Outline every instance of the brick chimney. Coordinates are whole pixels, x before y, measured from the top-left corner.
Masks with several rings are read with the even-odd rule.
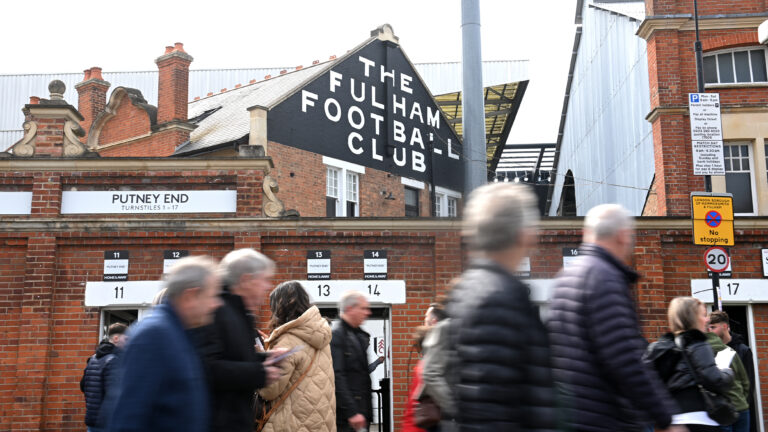
[[[186,122],[188,113],[188,94],[189,66],[194,59],[183,50],[183,44],[178,42],[173,46],[167,46],[164,54],[155,60],[159,70],[157,124],[159,125],[176,120],[182,122]]]
[[[83,81],[75,85],[79,97],[78,104],[78,111],[83,115],[84,119],[80,124],[87,134],[95,118],[106,109],[106,94],[111,84],[102,79],[102,69],[99,67],[93,67],[84,71],[84,77]],[[85,142],[85,136],[82,141]]]

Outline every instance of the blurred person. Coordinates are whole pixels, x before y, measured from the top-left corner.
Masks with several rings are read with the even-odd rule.
[[[739,418],[734,424],[720,427],[724,432],[748,432],[750,429],[750,408],[749,404],[750,388],[750,383],[747,372],[735,350],[724,343],[725,342],[719,335],[730,337],[727,324],[729,319],[727,313],[723,311],[715,311],[710,314],[708,328],[711,332],[706,334],[707,340],[713,351],[716,357],[721,352],[733,352],[733,357],[730,366],[734,374],[734,382],[728,393],[728,397],[736,411],[739,413]]]
[[[114,323],[108,327],[107,336],[98,346],[94,355],[89,358],[80,383],[80,389],[84,393],[86,404],[86,410],[85,423],[89,432],[100,432],[106,430],[109,409],[105,407],[105,401],[117,391],[117,376],[119,372],[119,357],[125,345],[127,325],[121,323]]]
[[[191,432],[202,432],[208,429],[210,408],[205,374],[189,330],[209,324],[212,320],[214,310],[220,306],[218,281],[215,262],[207,257],[197,256],[182,258],[168,274],[165,283],[166,289],[166,302],[158,306],[150,316],[135,325],[131,332],[122,363],[124,370],[119,392],[109,426],[109,431],[118,432],[180,431]]]
[[[736,351],[745,369],[749,382],[749,393],[748,402],[751,410],[754,410],[755,371],[752,351],[747,345],[743,343],[743,337],[736,333],[732,332],[730,325],[730,319],[728,315],[725,311],[713,311],[710,315],[709,331],[718,335],[725,344]]]
[[[343,293],[339,301],[339,309],[340,319],[333,324],[331,345],[336,393],[336,424],[338,432],[355,431],[367,428],[373,419],[371,378],[370,374],[383,361],[382,357],[369,364],[367,356],[367,350],[370,343],[370,335],[360,327],[371,314],[368,299],[358,291],[348,291]]]
[[[289,281],[277,286],[269,296],[270,308],[272,315],[272,332],[265,342],[266,347],[291,349],[297,347],[302,349],[280,363],[280,378],[258,392],[264,400],[271,402],[271,413],[263,431],[268,432],[294,432],[298,431],[331,432],[336,430],[336,408],[334,374],[330,346],[332,331],[316,306],[311,305],[308,294],[299,282]]]
[[[515,274],[522,260],[537,243],[538,210],[536,197],[527,186],[505,183],[497,183],[479,187],[471,193],[465,208],[462,233],[470,250],[471,263],[453,288],[446,308],[448,319],[446,346],[441,356],[448,360],[444,372],[456,405],[452,413],[440,404],[443,417],[441,430],[482,431],[550,431],[558,429],[556,392],[551,372],[547,333],[529,297],[529,289]],[[433,348],[427,347],[427,357]]]
[[[717,423],[708,416],[704,400],[697,385],[697,380],[689,369],[689,364],[694,370],[704,388],[715,393],[725,395],[733,382],[733,371],[729,369],[719,369],[716,365],[712,349],[708,343],[705,333],[707,329],[708,319],[706,309],[702,302],[692,297],[676,297],[670,304],[668,312],[669,327],[671,332],[664,335],[656,342],[650,344],[644,356],[644,361],[655,368],[680,408],[674,420],[674,424],[684,424],[690,432],[715,432],[720,430]],[[686,360],[681,351],[685,352]]]
[[[271,279],[275,270],[274,262],[264,255],[250,248],[231,251],[220,262],[219,271],[223,284],[220,296],[222,307],[216,310],[212,324],[202,329],[198,336],[202,339],[200,347],[209,384],[211,404],[211,431],[232,432],[252,432],[254,425],[254,399],[256,391],[277,379],[281,375],[278,368],[265,362],[269,356],[283,351],[275,350],[270,353],[257,352],[256,346],[262,345],[254,318],[263,304],[267,293],[272,287]]]
[[[424,396],[423,387],[423,360],[419,359],[413,369],[411,381],[408,390],[408,396],[405,411],[403,415],[401,428],[403,432],[438,432],[439,426],[426,429],[417,426],[414,422],[414,410],[420,398]],[[411,352],[416,351],[419,356],[423,356],[424,350],[423,345],[430,329],[447,316],[442,305],[438,303],[431,303],[425,314],[424,326],[418,327],[415,332],[414,337],[414,341]],[[410,364],[410,353],[409,355],[409,366]]]
[[[677,408],[655,372],[644,365],[641,358],[647,344],[641,334],[633,300],[630,295],[630,287],[640,276],[629,266],[634,248],[634,222],[629,212],[619,205],[607,204],[595,207],[589,211],[584,220],[583,241],[574,264],[562,270],[557,279],[550,305],[548,327],[551,344],[555,379],[561,387],[567,423],[571,429],[590,431],[627,431],[644,430],[647,423],[652,420],[658,429],[680,430],[670,424]]]

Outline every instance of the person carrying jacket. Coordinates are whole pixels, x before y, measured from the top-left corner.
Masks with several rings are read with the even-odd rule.
[[[729,399],[734,408],[739,414],[739,418],[733,425],[721,426],[721,429],[726,432],[749,432],[749,402],[748,404],[750,383],[745,369],[740,359],[735,351],[726,345],[716,333],[710,332],[706,334],[706,339],[716,357],[721,352],[733,352],[733,357],[730,366],[734,374],[734,381],[727,393]]]
[[[273,331],[265,342],[267,347],[291,349],[297,347],[302,349],[280,363],[280,378],[258,392],[265,401],[271,401],[274,410],[270,416],[263,430],[265,432],[332,432],[336,430],[336,408],[334,375],[330,345],[332,332],[328,322],[322,317],[318,308],[311,305],[308,295],[299,282],[291,281],[279,284],[270,295],[270,308],[273,314],[272,323]]]
[[[590,209],[584,220],[583,243],[574,264],[562,270],[556,281],[550,306],[548,326],[553,358],[555,379],[561,387],[567,422],[572,430],[604,432],[641,430],[651,420],[658,429],[680,430],[670,426],[676,406],[656,374],[642,363],[641,359],[645,346],[640,330],[634,304],[630,296],[630,285],[637,281],[639,275],[628,266],[634,250],[633,221],[628,211],[619,205],[607,204]]]
[[[274,273],[274,261],[252,249],[240,249],[228,253],[219,264],[219,271],[224,283],[220,298],[223,306],[215,311],[213,323],[199,332],[198,349],[201,353],[210,389],[211,415],[210,431],[231,432],[252,432],[254,424],[253,408],[255,392],[275,380],[280,372],[275,366],[265,366],[268,355],[256,352],[257,336],[253,314],[260,309],[266,294],[272,286],[271,279]]]
[[[108,397],[113,397],[117,389],[116,384],[118,370],[118,358],[125,344],[125,334],[127,327],[124,323],[115,323],[109,326],[106,339],[99,344],[94,355],[89,358],[80,383],[80,389],[84,394],[86,402],[86,411],[85,422],[89,432],[100,432],[107,427],[108,413],[102,413],[102,407]]]
[[[553,431],[559,428],[555,385],[552,377],[547,333],[529,297],[529,288],[514,275],[521,261],[536,243],[538,219],[536,197],[526,186],[507,183],[483,185],[472,192],[465,207],[462,234],[471,250],[471,263],[452,291],[446,308],[448,317],[448,343],[446,354],[439,356],[448,359],[445,372],[455,405],[454,418],[444,417],[440,430],[483,431]]]
[[[691,297],[676,297],[670,304],[668,312],[670,333],[665,334],[656,342],[649,345],[643,357],[644,362],[656,370],[679,407],[679,413],[675,416],[674,423],[685,425],[690,432],[720,431],[717,423],[708,416],[705,403],[697,384],[697,377],[705,389],[725,396],[733,383],[733,371],[729,369],[719,369],[715,363],[713,351],[704,333],[707,329],[708,318],[705,306],[698,299]],[[689,365],[694,369],[693,373]]]

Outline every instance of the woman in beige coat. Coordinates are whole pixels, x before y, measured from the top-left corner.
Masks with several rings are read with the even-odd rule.
[[[273,411],[264,428],[264,432],[336,432],[336,409],[334,375],[330,347],[331,329],[327,321],[321,316],[318,307],[310,305],[309,298],[306,292],[298,282],[290,281],[278,285],[270,296],[270,307],[273,315],[272,322],[273,331],[265,342],[269,349],[302,346],[301,350],[280,362],[281,376],[276,382],[259,391],[262,398],[270,402],[273,407],[289,392],[287,396]],[[301,381],[291,390],[295,383]]]

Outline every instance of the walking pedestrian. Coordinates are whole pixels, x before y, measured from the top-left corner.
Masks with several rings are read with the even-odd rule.
[[[86,410],[85,423],[89,432],[100,432],[105,431],[109,417],[109,411],[104,402],[111,398],[117,390],[117,376],[119,372],[119,357],[125,344],[127,326],[122,323],[114,323],[108,327],[107,338],[99,344],[94,355],[89,358],[80,383],[80,389],[84,393],[86,402]]]

